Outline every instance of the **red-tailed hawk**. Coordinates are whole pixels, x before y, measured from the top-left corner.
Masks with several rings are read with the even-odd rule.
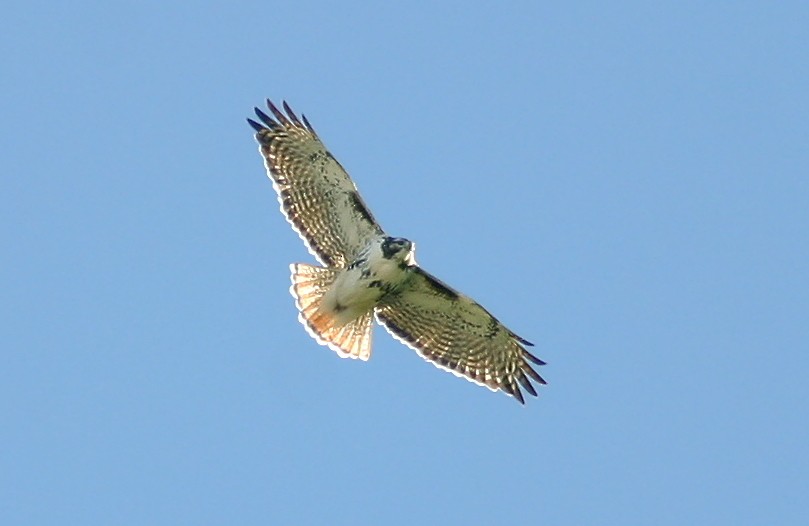
[[[414,244],[407,239],[389,237],[375,220],[348,174],[325,147],[304,115],[300,120],[285,102],[281,111],[268,99],[268,107],[273,117],[256,108],[259,122],[249,119],[284,215],[323,267],[300,263],[291,265],[292,293],[300,312],[299,319],[314,338],[342,356],[367,360],[371,353],[371,334],[373,317],[394,336],[435,366],[495,391],[500,390],[524,403],[521,387],[534,396],[538,395],[531,381],[546,383],[530,364],[545,365],[523,347],[531,343],[513,333],[475,301],[453,289],[419,267],[414,260]]]

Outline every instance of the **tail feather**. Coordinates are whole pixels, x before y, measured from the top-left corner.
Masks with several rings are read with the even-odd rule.
[[[333,313],[322,307],[323,297],[337,278],[340,270],[301,264],[294,264],[290,266],[292,285],[289,290],[295,299],[299,311],[299,319],[313,338],[321,344],[328,346],[341,356],[364,360],[368,360],[371,353],[371,336],[373,313],[369,312],[345,324],[339,324]]]

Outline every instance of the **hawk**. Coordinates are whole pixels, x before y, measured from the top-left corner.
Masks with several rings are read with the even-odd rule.
[[[371,333],[374,319],[396,338],[438,367],[494,391],[502,391],[524,404],[521,388],[536,397],[537,393],[530,380],[542,385],[547,382],[530,366],[546,364],[524,348],[533,345],[507,328],[478,303],[447,285],[421,268],[414,259],[415,245],[410,240],[388,236],[372,215],[347,172],[326,148],[304,115],[299,119],[285,101],[281,111],[267,99],[271,116],[255,107],[258,121],[249,119],[284,216],[322,266],[299,263],[291,265],[291,291],[299,311],[299,320],[317,342],[334,350],[339,356],[368,360],[371,354]]]

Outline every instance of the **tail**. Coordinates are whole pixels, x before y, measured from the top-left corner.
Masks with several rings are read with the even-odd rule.
[[[290,291],[300,312],[299,319],[313,338],[321,344],[326,345],[343,357],[358,358],[365,361],[371,356],[371,335],[373,312],[369,312],[343,325],[338,324],[335,314],[324,306],[322,301],[324,296],[336,279],[340,271],[336,269],[312,266],[305,264],[291,264],[291,284]]]

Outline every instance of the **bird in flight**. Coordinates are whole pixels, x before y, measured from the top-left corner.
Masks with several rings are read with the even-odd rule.
[[[536,397],[537,393],[530,380],[542,385],[547,382],[530,366],[546,364],[524,348],[533,345],[507,328],[473,299],[455,290],[421,268],[415,261],[413,241],[387,235],[374,218],[347,172],[326,148],[304,115],[299,119],[285,101],[281,110],[267,99],[270,115],[258,108],[254,109],[259,121],[249,119],[284,216],[322,266],[299,263],[291,265],[291,291],[299,311],[299,320],[317,342],[334,350],[339,356],[368,360],[371,354],[371,336],[374,318],[393,336],[438,367],[494,391],[502,391],[524,404],[521,388]]]

